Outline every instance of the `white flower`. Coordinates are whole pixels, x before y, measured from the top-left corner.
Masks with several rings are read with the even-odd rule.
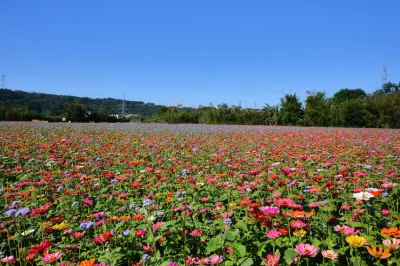
[[[30,229],[21,233],[22,236],[26,236],[34,232],[36,230],[32,229]]]
[[[358,193],[353,193],[353,198],[355,198],[357,200],[362,200],[366,201],[369,200],[369,199],[374,197],[373,194],[372,194],[368,192],[360,192]]]
[[[149,222],[151,222],[155,220],[155,217],[153,216],[149,216],[145,219]]]

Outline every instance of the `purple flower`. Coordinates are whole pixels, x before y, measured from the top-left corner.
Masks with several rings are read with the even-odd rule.
[[[13,206],[21,202],[20,200],[15,200],[14,202],[13,200],[11,206]]]
[[[144,255],[143,253],[142,259],[145,260],[150,258],[150,254],[149,256],[146,252]]]
[[[79,227],[81,228],[88,229],[94,225],[94,223],[92,222],[85,222],[81,223]]]
[[[372,165],[366,165],[363,167],[367,170],[371,170],[372,169]]]
[[[128,236],[130,234],[130,230],[128,229],[124,231],[123,230],[123,235],[126,236]]]
[[[145,207],[151,205],[153,201],[150,199],[145,199],[143,202],[143,207]]]
[[[28,213],[29,213],[30,210],[27,208],[22,208],[18,210],[17,211],[15,214],[15,216],[24,215]]]
[[[9,216],[15,215],[14,214],[18,211],[15,209],[10,209],[6,211],[6,215]]]
[[[232,223],[232,220],[229,218],[225,218],[224,220],[224,224],[228,225],[229,227]]]

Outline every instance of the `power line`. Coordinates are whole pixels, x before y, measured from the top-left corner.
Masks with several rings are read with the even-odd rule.
[[[124,94],[124,98],[122,104],[122,116],[125,117],[126,116],[126,112],[125,114],[126,111],[125,108],[126,108],[125,103],[125,92]]]
[[[384,64],[382,71],[382,88],[387,82],[387,68]]]

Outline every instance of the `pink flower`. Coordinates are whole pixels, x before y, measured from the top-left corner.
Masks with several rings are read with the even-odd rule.
[[[46,255],[46,256],[43,257],[42,262],[46,264],[50,264],[55,262],[60,258],[61,258],[63,254],[62,253],[54,252],[56,253],[51,253]]]
[[[202,232],[201,230],[195,229],[196,230],[192,231],[190,235],[194,237],[201,236]]]
[[[299,229],[303,228],[307,226],[308,225],[300,220],[296,220],[291,222],[290,221],[290,225],[292,228]]]
[[[279,208],[277,207],[265,206],[267,207],[261,207],[260,209],[263,213],[263,214],[271,217],[276,216],[279,212]]]
[[[280,232],[276,230],[272,229],[273,230],[269,230],[266,234],[267,237],[273,240],[277,239],[280,235]]]
[[[14,256],[9,256],[2,258],[0,261],[7,264],[15,264],[16,262],[16,260]]]
[[[278,266],[279,258],[280,257],[276,254],[269,254],[268,253],[266,261],[264,258],[263,262],[265,266]]]
[[[202,197],[201,200],[203,202],[207,202],[209,199],[206,197]]]
[[[215,255],[211,257],[210,260],[211,264],[219,264],[223,262],[223,257],[218,255]]]
[[[161,228],[164,223],[165,222],[158,222],[154,224],[153,223],[152,227],[154,231],[155,231]]]
[[[397,251],[400,247],[400,239],[393,238],[392,240],[388,240],[388,239],[382,241],[383,245],[387,247],[391,250],[393,251]]]
[[[172,262],[167,265],[169,266],[177,266],[179,265],[175,262]]]
[[[360,232],[360,230],[355,230],[355,228],[347,226],[345,226],[343,230],[343,233],[346,235],[354,235]]]
[[[225,218],[228,218],[232,216],[233,214],[230,212],[224,212],[221,216]]]
[[[385,209],[382,210],[382,215],[385,216],[389,215],[390,213],[390,211]]]
[[[318,248],[312,245],[308,244],[305,244],[301,243],[303,244],[298,244],[294,250],[302,256],[311,256],[315,255],[318,251]]]
[[[295,202],[291,199],[287,198],[279,198],[274,201],[274,204],[280,207],[291,207],[294,203]]]

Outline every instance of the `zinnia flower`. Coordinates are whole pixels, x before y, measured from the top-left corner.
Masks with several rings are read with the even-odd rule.
[[[261,207],[260,209],[263,213],[265,215],[272,217],[276,216],[279,212],[279,208],[277,207],[273,207],[267,206],[265,207]]]
[[[264,265],[267,266],[278,266],[279,258],[280,257],[276,254],[269,254],[268,253],[266,261],[264,258],[263,261]]]
[[[306,223],[305,223],[300,220],[297,220],[290,222],[290,225],[292,228],[299,229],[303,228],[307,226]]]
[[[393,238],[392,240],[384,240],[382,241],[383,245],[389,248],[390,250],[395,251],[399,249],[400,247],[400,239]]]
[[[391,256],[391,255],[389,251],[390,250],[384,249],[381,247],[380,246],[378,250],[377,251],[376,246],[372,246],[372,248],[367,248],[368,251],[371,255],[380,260],[383,259],[385,259]]]
[[[364,246],[367,242],[367,240],[363,237],[356,235],[351,235],[346,237],[346,242],[348,242],[352,247],[356,247],[356,248]]]
[[[323,250],[321,253],[324,258],[325,256],[325,258],[333,260],[333,259],[337,259],[338,255],[339,254],[332,250]]]
[[[303,244],[298,244],[294,250],[302,256],[311,256],[315,255],[318,251],[318,248],[312,245],[308,244],[301,243]]]
[[[7,264],[15,264],[16,262],[16,260],[14,256],[7,256],[3,258],[0,260],[0,261]]]
[[[272,229],[273,230],[269,230],[266,234],[267,237],[273,240],[277,239],[281,234],[279,231]]]
[[[302,229],[299,230],[295,231],[294,230],[293,234],[298,237],[304,237],[306,234],[308,232]]]
[[[353,193],[353,198],[355,198],[355,199],[360,201],[365,200],[363,201],[368,201],[369,199],[374,197],[374,195],[368,192],[360,192],[358,193]]]
[[[399,231],[398,227],[392,227],[390,228],[384,228],[381,230],[381,234],[384,236],[389,237],[399,237],[400,235],[400,229]]]
[[[223,262],[223,257],[218,255],[215,255],[210,258],[210,263],[213,264],[219,264]]]
[[[61,258],[63,254],[62,253],[54,252],[56,253],[51,253],[44,256],[42,260],[42,262],[46,264],[50,264],[55,262],[60,258]]]
[[[93,266],[95,262],[95,260],[96,259],[92,258],[88,260],[85,260],[79,263],[79,266]]]
[[[62,222],[62,223],[54,225],[52,228],[53,229],[59,231],[63,230],[67,228],[69,228],[69,226],[66,222]]]

